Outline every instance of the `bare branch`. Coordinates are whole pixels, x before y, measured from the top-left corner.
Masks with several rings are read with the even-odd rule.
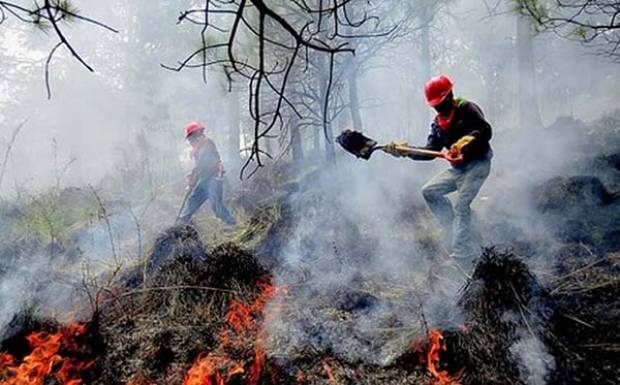
[[[2,185],[8,163],[9,157],[15,142],[22,128],[26,124],[27,120],[25,120],[17,126],[14,130],[8,142],[1,167],[0,168],[0,190]]]

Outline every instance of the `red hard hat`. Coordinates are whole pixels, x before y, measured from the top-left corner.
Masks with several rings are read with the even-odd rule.
[[[204,126],[196,122],[192,122],[187,124],[184,128],[185,136],[186,139],[192,134],[198,131],[206,130]]]
[[[428,105],[434,107],[442,103],[445,99],[448,94],[452,91],[453,87],[453,83],[447,76],[443,75],[438,75],[440,76],[434,77],[427,82],[424,89],[426,98]]]

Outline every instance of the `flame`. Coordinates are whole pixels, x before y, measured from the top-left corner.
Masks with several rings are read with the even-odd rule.
[[[32,349],[29,355],[25,356],[19,364],[11,354],[0,354],[0,385],[44,385],[54,378],[59,385],[82,385],[81,374],[93,367],[94,361],[87,362],[65,356],[81,355],[80,346],[75,340],[86,333],[86,325],[71,324],[54,333],[40,332],[34,332],[25,337]]]
[[[295,385],[301,385],[305,382],[306,378],[305,373],[300,369],[298,369],[298,370],[295,377]]]
[[[261,317],[263,309],[276,292],[277,288],[267,283],[259,283],[260,295],[250,304],[235,300],[230,302],[228,311],[225,317],[226,326],[218,335],[218,346],[213,352],[199,355],[185,377],[183,385],[227,385],[232,378],[247,373],[247,385],[258,385],[266,359],[266,353],[261,347],[263,339],[261,332]],[[235,352],[243,351],[248,346],[248,341],[253,341],[254,349],[251,366],[247,369],[241,360],[236,360],[232,357]]]
[[[429,346],[426,358],[427,368],[434,378],[433,385],[460,385],[458,378],[454,378],[449,375],[447,371],[438,370],[441,351],[447,350],[442,333],[438,330],[431,330],[429,333]]]
[[[328,378],[330,382],[330,384],[336,385],[340,384],[339,383],[330,365],[326,362],[324,362],[323,365],[326,375]]]
[[[189,371],[184,382],[184,385],[224,385],[232,378],[237,375],[244,373],[244,368],[239,364],[229,365],[233,360],[227,355],[221,356],[210,354],[205,355],[200,355],[193,366]],[[230,366],[225,374],[222,374],[218,369],[227,365]]]

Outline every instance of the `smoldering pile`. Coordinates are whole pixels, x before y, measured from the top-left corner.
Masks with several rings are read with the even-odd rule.
[[[563,263],[573,264],[568,273],[554,279],[551,285],[543,287],[522,259],[509,252],[486,249],[477,264],[470,280],[461,293],[459,305],[465,316],[465,322],[460,328],[442,331],[448,348],[441,355],[442,368],[455,376],[461,376],[460,384],[564,384],[617,383],[620,378],[620,370],[616,364],[620,358],[619,350],[620,332],[617,296],[620,285],[617,279],[619,258],[611,256],[588,262],[579,254],[563,255]]]
[[[269,274],[253,256],[231,244],[222,245],[208,252],[204,248],[195,229],[189,226],[180,226],[168,230],[156,240],[154,249],[145,267],[141,266],[127,273],[120,281],[130,285],[106,296],[99,312],[99,330],[105,342],[100,384],[123,383],[130,380],[137,381],[141,378],[167,383],[181,383],[189,365],[200,353],[210,351],[216,343],[217,334],[223,327],[228,304],[233,300],[248,301],[256,295],[256,284]]]
[[[547,287],[541,285],[521,258],[509,252],[487,249],[478,260],[471,278],[460,294],[458,309],[464,316],[463,326],[438,330],[426,323],[416,298],[433,294],[416,288],[405,289],[371,281],[369,276],[348,280],[357,283],[356,288],[333,285],[329,290],[301,292],[311,296],[316,306],[303,308],[292,302],[301,289],[293,285],[267,290],[259,284],[269,273],[253,255],[229,244],[207,251],[192,227],[175,227],[158,237],[149,262],[114,277],[116,283],[97,294],[97,314],[84,326],[89,339],[78,336],[85,349],[68,351],[68,358],[80,351],[84,352],[79,379],[85,384],[272,384],[458,384],[555,384],[578,383],[614,383],[620,376],[614,363],[618,360],[619,312],[614,301],[619,292],[617,279],[618,259],[611,258],[583,263],[580,255],[565,256],[564,261],[574,257],[575,265],[563,267],[564,274]],[[29,353],[24,339],[31,331],[46,330],[49,337],[62,328],[28,321],[17,335],[2,346],[3,351],[11,351],[18,362]],[[298,350],[278,350],[278,346],[291,346],[291,340],[280,345],[269,334],[282,325],[272,323],[288,317],[296,321],[288,332]],[[11,384],[11,364],[3,361],[0,383]],[[408,314],[409,318],[379,317],[386,314]],[[301,270],[300,282],[311,283]],[[340,345],[334,336],[343,337]]]

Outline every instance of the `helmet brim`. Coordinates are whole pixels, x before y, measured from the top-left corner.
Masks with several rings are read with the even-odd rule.
[[[186,140],[193,135],[197,133],[203,133],[205,130],[204,126],[203,128],[200,128],[186,134],[185,138]]]
[[[429,100],[427,100],[427,104],[432,107],[435,107],[439,105],[443,102],[444,102],[450,92],[448,92],[436,98]]]

